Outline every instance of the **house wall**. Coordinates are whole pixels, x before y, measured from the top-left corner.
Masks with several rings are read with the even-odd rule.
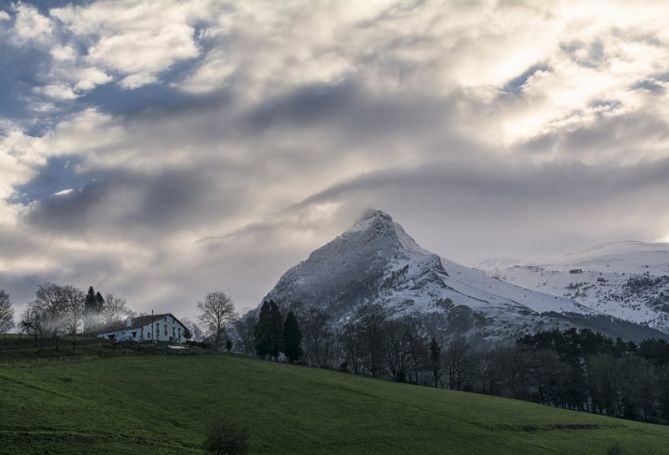
[[[167,341],[171,341],[180,343],[186,341],[183,337],[185,327],[175,320],[172,316],[169,315],[141,328],[142,341],[159,341],[163,342]]]
[[[168,315],[164,317],[142,327],[124,329],[112,332],[104,332],[97,335],[98,337],[111,339],[112,334],[115,341],[124,341],[128,340],[135,341],[151,341],[181,343],[185,342],[185,338],[183,338],[185,327],[177,321],[174,317]]]

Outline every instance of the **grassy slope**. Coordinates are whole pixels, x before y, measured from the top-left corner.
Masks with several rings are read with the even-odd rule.
[[[0,368],[0,453],[65,453],[171,454],[198,453],[204,430],[210,421],[218,415],[230,416],[250,432],[252,453],[292,454],[303,453],[366,453],[533,454],[552,453],[605,454],[608,448],[617,443],[627,453],[652,454],[669,453],[669,427],[644,424],[555,409],[518,401],[386,382],[329,371],[276,364],[232,356],[153,356],[123,357],[35,368]],[[557,424],[597,424],[598,429],[554,429]]]

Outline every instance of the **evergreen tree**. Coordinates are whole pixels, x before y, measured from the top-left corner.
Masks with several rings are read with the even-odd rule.
[[[271,332],[271,345],[270,356],[276,359],[283,350],[284,346],[283,339],[283,318],[280,310],[273,300],[270,300],[270,319],[271,323],[270,328]]]
[[[85,300],[85,310],[86,314],[92,314],[96,312],[97,304],[96,295],[93,287],[90,286],[86,295]]]
[[[295,363],[299,361],[302,355],[301,342],[302,337],[300,328],[297,320],[293,312],[290,311],[287,316],[283,326],[283,336],[285,351],[285,353],[291,363]]]
[[[98,291],[95,295],[95,308],[97,313],[99,313],[103,311],[105,300],[100,292]]]
[[[100,312],[97,309],[97,304],[96,295],[93,287],[90,286],[86,295],[84,303],[84,331],[91,331],[94,327],[96,323],[96,315]]]
[[[254,342],[256,353],[258,356],[263,358],[271,354],[271,338],[270,303],[266,300],[262,306],[259,315],[258,321],[255,327],[254,334]]]
[[[261,308],[258,321],[255,328],[254,341],[257,355],[261,357],[270,357],[276,359],[283,348],[283,321],[281,313],[278,307],[273,300],[264,302]]]
[[[441,367],[441,349],[438,343],[434,337],[433,337],[431,341],[430,348],[431,364],[435,383],[435,387],[438,387],[440,369]]]

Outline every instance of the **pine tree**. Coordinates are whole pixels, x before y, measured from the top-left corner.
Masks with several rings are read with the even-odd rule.
[[[434,378],[435,383],[435,387],[438,387],[439,380],[439,376],[441,365],[441,349],[438,343],[434,337],[433,337],[431,341],[430,350],[431,358],[431,362]]]
[[[103,311],[105,300],[100,292],[98,291],[95,295],[95,304],[96,312],[99,313]]]
[[[279,355],[283,350],[283,318],[280,310],[273,300],[270,300],[270,320],[271,346],[270,355],[275,359],[277,359]]]
[[[270,314],[271,310],[269,301],[265,301],[262,306],[259,314],[259,318],[254,330],[254,343],[257,355],[263,358],[271,354],[271,327]]]
[[[302,355],[301,342],[302,334],[298,322],[293,312],[291,310],[287,316],[283,326],[283,337],[285,349],[285,353],[291,363],[295,363],[299,361]]]
[[[95,316],[99,313],[97,310],[97,302],[95,293],[94,288],[90,286],[86,295],[84,305],[84,331],[91,331],[95,324]]]
[[[256,354],[260,357],[264,357],[268,356],[275,359],[278,357],[283,348],[283,319],[280,310],[273,300],[264,302],[261,308],[258,321],[255,328],[254,339]]]

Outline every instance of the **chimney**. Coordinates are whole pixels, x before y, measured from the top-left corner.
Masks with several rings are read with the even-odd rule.
[[[128,317],[126,320],[126,327],[130,327],[132,324],[132,318]]]

